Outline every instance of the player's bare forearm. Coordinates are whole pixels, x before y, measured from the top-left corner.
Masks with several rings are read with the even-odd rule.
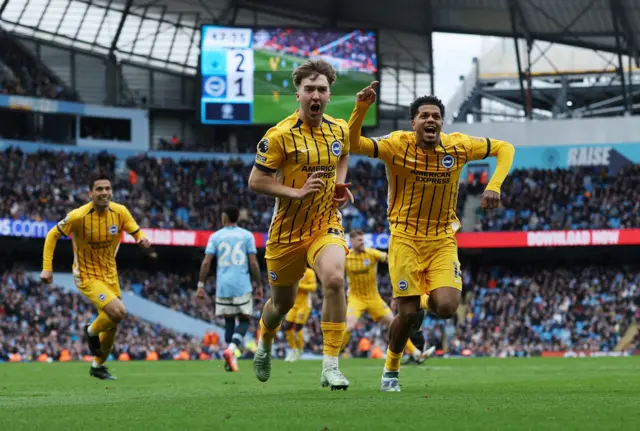
[[[259,284],[261,283],[261,274],[260,269],[258,264],[256,262],[255,266],[254,264],[250,265],[250,273],[252,280]]]
[[[57,242],[57,240],[62,236],[57,226],[54,226],[48,233],[46,237],[44,246],[43,251],[43,260],[42,269],[46,271],[52,271],[53,258]]]
[[[350,153],[361,153],[361,130],[369,105],[362,102],[357,102],[352,113],[348,124],[349,128],[350,146]]]
[[[200,267],[199,280],[201,283],[205,282],[210,271],[210,264],[203,262]]]
[[[261,283],[261,274],[260,269],[257,258],[255,254],[250,254],[249,257],[249,265],[250,273],[252,280],[259,284]]]
[[[254,167],[249,177],[248,186],[251,191],[261,194],[280,198],[299,199],[299,189],[286,186],[278,182],[270,173],[264,172]]]
[[[512,166],[515,153],[515,149],[513,145],[507,142],[501,142],[495,150],[496,166],[494,173],[486,188],[486,189],[500,194],[500,189]]]
[[[346,180],[348,169],[349,158],[349,154],[343,154],[338,161],[336,169],[336,180],[338,184],[344,184]]]

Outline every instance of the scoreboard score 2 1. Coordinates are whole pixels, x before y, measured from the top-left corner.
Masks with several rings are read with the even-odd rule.
[[[203,124],[251,124],[254,98],[253,82],[254,70],[254,61],[252,45],[252,30],[245,28],[236,28],[209,26],[203,26],[202,31],[201,57],[202,92],[201,103],[201,115]]]

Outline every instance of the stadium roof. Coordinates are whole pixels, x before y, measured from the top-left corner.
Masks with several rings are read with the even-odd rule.
[[[186,7],[201,13],[201,17],[205,22],[207,16],[215,20],[235,9],[258,12],[283,18],[290,22],[295,21],[306,22],[311,25],[338,26],[343,25],[374,26],[385,29],[422,36],[426,35],[429,31],[512,37],[515,31],[520,37],[531,40],[535,39],[606,51],[626,53],[633,52],[636,59],[640,50],[640,0],[393,0],[319,0],[303,2],[296,0],[228,0],[220,7],[216,7],[215,2],[200,0],[134,0],[134,4],[166,5],[171,10],[182,10]],[[615,35],[619,31],[622,36],[622,43],[618,46]],[[242,23],[252,23],[241,18]]]
[[[122,45],[140,45],[145,49],[161,50],[162,42],[156,43],[155,39],[168,39],[163,43],[168,46],[171,38],[171,27],[178,27],[178,38],[198,39],[198,26],[209,23],[247,25],[297,25],[339,27],[376,27],[381,29],[381,58],[383,63],[426,72],[430,70],[429,32],[433,31],[511,37],[516,33],[521,38],[542,40],[600,50],[630,54],[637,60],[640,49],[640,0],[395,0],[391,3],[386,0],[319,0],[303,2],[295,0],[14,0],[0,0],[0,22],[10,30],[30,28],[34,34],[45,28],[68,39],[81,39],[86,27],[95,27],[87,43],[94,47],[111,48],[111,40],[118,39],[115,48],[122,53]],[[197,58],[197,47],[190,57],[176,63],[189,63]],[[165,22],[161,27],[147,24],[151,20]],[[183,54],[187,55],[187,40],[181,40]],[[618,44],[615,37],[617,30],[622,37]],[[139,50],[131,46],[132,55]],[[117,32],[121,23],[123,31]]]

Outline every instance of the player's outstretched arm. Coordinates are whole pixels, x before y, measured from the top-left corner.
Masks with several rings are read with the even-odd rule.
[[[515,153],[515,149],[513,145],[508,142],[499,140],[487,139],[490,143],[489,156],[496,157],[496,168],[482,196],[481,205],[482,208],[491,209],[499,207],[500,193],[501,186],[506,178],[512,166]]]
[[[324,182],[319,178],[323,173],[320,171],[315,172],[309,176],[302,188],[293,188],[280,183],[273,177],[273,173],[264,171],[258,168],[254,165],[249,177],[248,186],[251,191],[262,194],[282,198],[297,199],[301,200],[314,193],[321,191],[324,186]]]
[[[350,150],[352,153],[363,154],[373,157],[375,151],[373,143],[368,139],[361,136],[361,130],[367,112],[369,108],[375,101],[377,96],[375,91],[375,87],[379,82],[374,81],[368,86],[356,94],[356,104],[349,120]]]
[[[57,224],[48,233],[46,237],[43,252],[43,256],[42,271],[40,275],[40,280],[44,283],[50,284],[53,280],[53,258],[58,239],[63,235]]]

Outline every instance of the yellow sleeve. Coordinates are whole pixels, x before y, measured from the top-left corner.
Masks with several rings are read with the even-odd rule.
[[[122,219],[122,229],[130,235],[137,241],[142,238],[146,237],[146,236],[137,223],[127,208],[123,206],[121,211]]]
[[[255,162],[255,166],[262,171],[273,173],[277,172],[280,168],[285,158],[284,138],[279,130],[274,127],[267,131],[264,137],[257,143],[257,148]]]
[[[496,157],[496,168],[486,188],[488,190],[500,193],[500,188],[511,168],[515,152],[515,149],[513,145],[505,141],[489,138],[481,138],[469,136],[465,142],[465,146],[469,154],[469,160],[481,160],[490,157]]]
[[[386,262],[387,260],[387,253],[382,252],[376,249],[371,249],[371,252],[377,262]]]
[[[42,269],[45,271],[52,271],[53,258],[57,242],[58,239],[62,236],[67,236],[72,232],[74,223],[79,218],[79,214],[77,210],[73,210],[63,219],[58,222],[53,228],[51,228],[46,237],[43,252],[43,258]]]
[[[63,235],[55,225],[48,233],[46,237],[43,252],[42,271],[53,271],[53,258],[57,242],[57,240]]]
[[[361,102],[357,102],[349,120],[350,150],[351,153],[362,154],[372,158],[379,158],[385,161],[391,161],[393,156],[392,133],[382,137],[374,138],[362,137],[361,132],[363,121],[366,115],[369,105]]]

